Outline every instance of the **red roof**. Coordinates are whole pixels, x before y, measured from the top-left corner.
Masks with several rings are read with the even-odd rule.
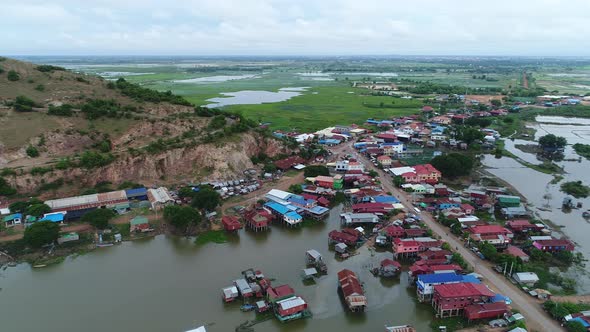
[[[352,296],[357,295],[364,295],[364,292],[360,283],[355,273],[347,269],[345,269],[338,272],[338,278],[344,297]]]
[[[274,162],[274,165],[278,168],[284,170],[290,169],[293,166],[299,164],[305,163],[305,159],[302,158],[298,156],[292,156],[287,158],[279,160]]]
[[[493,318],[501,316],[505,313],[509,311],[509,309],[506,303],[500,302],[493,303],[477,304],[470,305],[464,308],[464,313],[468,320],[484,319],[489,318]]]
[[[385,228],[385,232],[387,236],[392,237],[401,237],[405,234],[405,230],[400,226],[390,225]]]
[[[412,229],[405,229],[404,231],[407,237],[416,237],[424,235],[427,232],[423,229],[414,229],[410,228]]]
[[[484,285],[483,284],[479,284],[464,282],[465,283],[443,284],[434,286],[434,292],[439,294],[441,297],[446,298],[466,297],[475,296],[482,296],[493,297],[495,294]]]
[[[353,245],[357,243],[358,237],[355,236],[347,233],[336,231],[338,230],[332,230],[328,235],[331,240],[338,242],[342,242],[348,245]]]
[[[269,297],[273,299],[281,298],[291,296],[295,294],[294,289],[292,288],[288,285],[283,285],[275,287],[270,287],[267,292]]]
[[[396,140],[397,138],[398,137],[394,134],[382,133],[375,135],[375,137],[386,140]]]
[[[242,228],[242,226],[237,217],[233,216],[223,216],[222,219],[222,223],[226,231],[232,231],[237,230]]]
[[[511,234],[513,233],[509,230],[499,225],[480,225],[482,226],[477,226],[469,228],[468,231],[473,234]]]
[[[430,112],[434,111],[433,107],[429,106],[424,106],[422,109],[423,112]]]
[[[389,156],[383,155],[382,156],[378,156],[377,159],[379,161],[392,160]]]
[[[572,242],[566,239],[553,239],[551,240],[539,240],[533,241],[536,243],[540,245],[545,247],[546,246],[557,247],[564,246],[567,248],[571,248],[573,251],[574,246]]]
[[[521,249],[515,246],[509,245],[511,246],[508,246],[504,253],[517,257],[528,257],[528,255]]]
[[[385,259],[381,261],[380,265],[381,267],[390,266],[394,266],[398,268],[398,269],[401,268],[401,264],[398,262],[391,259]]]

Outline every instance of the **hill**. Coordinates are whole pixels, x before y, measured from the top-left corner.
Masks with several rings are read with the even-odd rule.
[[[184,99],[169,92],[157,92],[123,80],[111,81],[95,76],[78,73],[58,67],[28,63],[0,57],[0,176],[21,193],[40,193],[50,191],[80,192],[99,183],[111,183],[115,186],[123,182],[140,182],[147,185],[164,184],[228,178],[243,175],[243,170],[254,167],[250,158],[261,153],[272,156],[288,152],[282,142],[274,140],[254,123],[236,114],[223,113],[203,108],[196,108]]]

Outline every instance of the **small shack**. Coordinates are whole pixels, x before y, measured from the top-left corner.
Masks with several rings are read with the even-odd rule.
[[[236,286],[230,286],[222,289],[222,297],[225,303],[230,302],[231,302],[235,300],[239,295],[238,290]]]
[[[224,227],[225,230],[230,232],[232,231],[236,231],[242,228],[242,226],[237,217],[233,216],[223,216],[222,219],[222,223]]]
[[[142,216],[136,216],[130,220],[130,231],[131,233],[136,232],[146,232],[151,230],[148,219],[146,217]]]
[[[64,234],[60,236],[57,240],[58,244],[61,244],[73,241],[75,241],[79,240],[79,234],[75,232],[71,232],[71,233]]]
[[[380,262],[380,267],[373,271],[373,273],[382,277],[388,278],[397,276],[401,270],[401,264],[398,262],[391,259],[385,259]]]
[[[335,251],[339,254],[345,254],[347,252],[347,248],[348,248],[346,244],[342,243],[337,243],[335,246]]]
[[[307,268],[302,270],[302,275],[301,275],[303,280],[311,280],[318,275],[318,271],[314,268]]]

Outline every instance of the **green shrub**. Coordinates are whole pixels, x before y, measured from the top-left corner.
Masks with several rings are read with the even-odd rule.
[[[31,145],[29,145],[26,150],[26,153],[29,157],[34,158],[39,156],[40,154],[37,148]]]
[[[19,73],[13,70],[9,70],[11,71],[8,71],[7,78],[10,81],[16,81],[20,80],[20,76]]]
[[[42,92],[45,91],[45,86],[42,84],[38,84],[35,88],[35,90]]]
[[[62,67],[50,65],[38,65],[35,69],[41,72],[46,72],[61,71],[65,71],[66,69]]]
[[[80,158],[80,166],[86,168],[95,168],[105,166],[111,163],[115,158],[112,154],[108,153],[102,153],[94,151],[85,151]]]
[[[16,97],[13,105],[16,111],[23,112],[29,112],[33,111],[33,107],[37,106],[35,102],[31,99],[25,96],[20,95]]]
[[[60,106],[49,106],[48,115],[63,116],[72,116],[73,114],[73,106],[68,104],[64,104]]]

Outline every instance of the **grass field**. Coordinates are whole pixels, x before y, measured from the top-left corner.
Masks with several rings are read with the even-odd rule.
[[[23,146],[32,138],[41,135],[42,133],[61,127],[56,117],[50,116],[43,113],[32,112],[28,113],[7,112],[0,115],[0,142],[8,149],[17,148]]]

